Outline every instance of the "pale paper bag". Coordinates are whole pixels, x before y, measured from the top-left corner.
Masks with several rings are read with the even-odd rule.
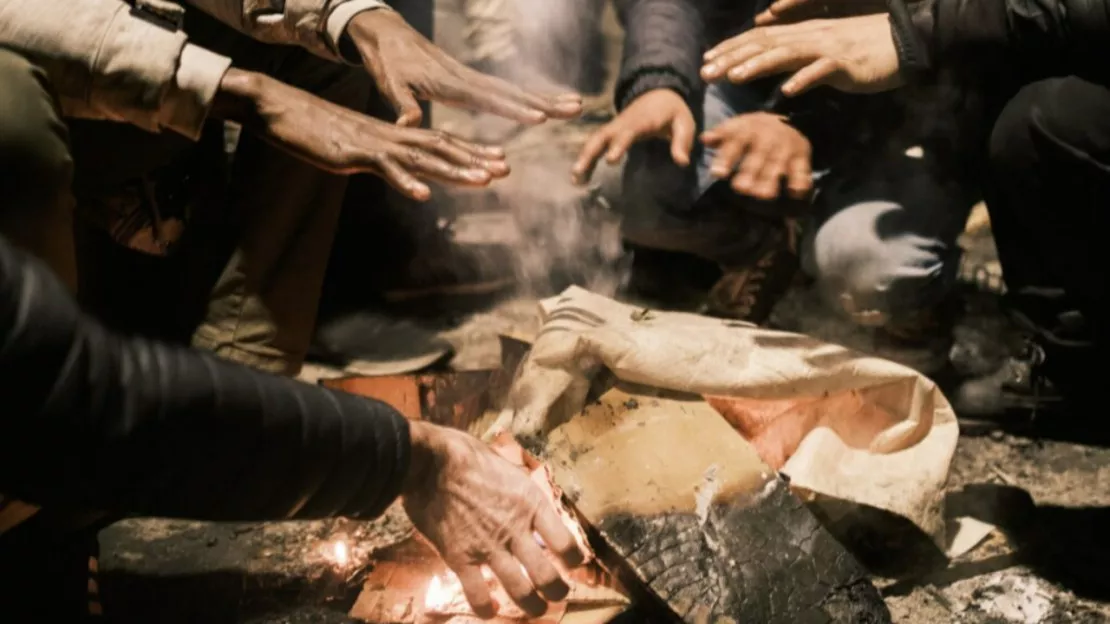
[[[603,366],[623,381],[702,395],[754,443],[766,461],[789,477],[792,488],[801,495],[814,494],[874,507],[907,519],[944,548],[943,493],[958,436],[958,426],[950,404],[932,381],[904,366],[799,335],[690,314],[641,309],[574,287],[540,303],[544,323],[508,394],[506,405],[489,435],[508,429],[521,438],[545,433],[582,410],[592,378]]]

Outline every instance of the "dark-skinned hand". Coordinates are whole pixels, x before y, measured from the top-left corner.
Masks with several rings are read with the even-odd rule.
[[[692,112],[682,97],[675,91],[668,89],[657,89],[645,93],[634,100],[611,121],[593,133],[584,145],[572,170],[573,180],[580,185],[589,180],[598,161],[604,153],[605,160],[611,164],[619,162],[635,142],[651,138],[662,138],[671,140],[671,154],[675,163],[683,167],[688,166],[696,132],[696,123]]]
[[[213,106],[213,115],[241,123],[245,130],[324,170],[340,174],[369,173],[379,175],[408,197],[422,201],[430,197],[431,191],[425,180],[456,186],[486,186],[494,179],[508,175],[509,169],[500,148],[475,144],[438,131],[402,127],[381,121],[327,101],[264,75],[232,68],[225,75]]]
[[[778,199],[784,180],[788,195],[795,199],[804,199],[812,192],[811,147],[809,140],[779,116],[770,113],[756,112],[734,117],[702,134],[702,142],[716,150],[710,170],[713,176],[722,179],[731,178],[730,186],[738,193],[763,200]]]
[[[571,568],[580,565],[584,558],[573,537],[554,508],[525,472],[499,455],[484,443],[462,432],[417,421],[411,423],[412,457],[409,474],[402,492],[404,508],[414,525],[435,547],[458,578],[472,610],[483,619],[493,617],[497,612],[481,567],[488,566],[512,599],[528,614],[538,617],[546,611],[547,601],[559,601],[566,598],[570,588],[536,539],[537,534],[545,546]]]
[[[422,119],[419,100],[432,101],[477,112],[487,112],[529,124],[538,124],[549,118],[567,119],[577,117],[582,111],[582,97],[575,93],[539,94],[523,90],[505,81],[477,72],[453,58],[406,23],[397,12],[386,9],[361,12],[352,18],[347,28],[347,35],[360,52],[366,68],[375,80],[380,91],[398,113],[397,124],[405,126],[418,126]]]

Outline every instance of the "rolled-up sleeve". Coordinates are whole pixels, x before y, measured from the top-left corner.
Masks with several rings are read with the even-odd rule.
[[[185,33],[136,16],[122,0],[83,0],[77,3],[66,0],[0,0],[0,44],[26,57],[45,70],[58,95],[64,115],[127,122],[153,132],[168,128],[191,138],[198,136],[223,75],[230,63],[228,59],[188,44]]]
[[[161,125],[194,139],[198,139],[223,76],[231,65],[230,59],[188,43],[183,49],[180,60],[180,64],[167,94],[161,117]]]
[[[269,43],[299,46],[319,56],[338,62],[344,60],[340,50],[340,41],[350,19],[360,12],[388,8],[388,4],[382,0],[188,0],[189,4],[211,15],[224,23],[257,40]]]

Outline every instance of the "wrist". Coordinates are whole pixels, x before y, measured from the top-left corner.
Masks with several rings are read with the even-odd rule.
[[[231,68],[224,74],[212,104],[211,115],[217,118],[240,123],[245,123],[257,116],[260,102],[265,91],[266,76],[258,73]]]
[[[420,421],[409,421],[410,447],[410,459],[408,468],[402,488],[402,496],[415,489],[421,488],[434,468],[437,454],[435,450],[436,426]]]
[[[361,43],[377,44],[380,38],[383,29],[400,21],[405,22],[396,12],[388,8],[363,11],[351,17],[347,25],[345,33],[346,37]]]

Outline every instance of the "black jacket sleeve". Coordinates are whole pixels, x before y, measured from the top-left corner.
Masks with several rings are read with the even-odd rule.
[[[371,517],[381,513],[396,497],[408,470],[410,442],[407,421],[387,405],[247,369],[198,352],[115,335],[82,314],[68,293],[43,264],[18,251],[0,236],[0,492],[27,502],[158,516],[247,521],[333,516]]]
[[[928,60],[911,58],[913,46],[898,46],[902,67],[917,65],[960,72],[995,72],[1017,65],[1030,68],[1030,73],[1055,74],[1093,74],[1103,77],[1110,75],[1107,59],[1110,52],[1110,0],[923,0],[911,7],[913,32],[900,32],[898,21],[891,19],[896,41],[918,39]]]
[[[640,95],[655,89],[671,89],[677,92],[689,103],[697,102],[703,88],[700,73],[703,52],[707,49],[703,6],[704,0],[616,0],[616,7],[625,31],[622,63],[616,86],[615,99],[617,109],[621,110]]]

